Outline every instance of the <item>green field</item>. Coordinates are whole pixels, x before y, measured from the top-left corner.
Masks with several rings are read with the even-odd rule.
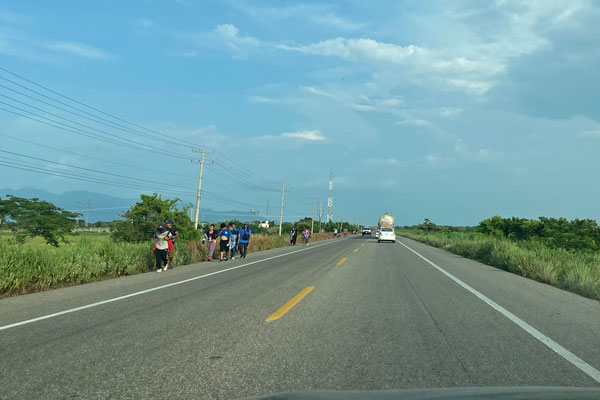
[[[154,255],[152,251],[153,241],[138,243],[114,242],[108,233],[81,233],[69,237],[70,243],[56,247],[49,246],[41,239],[35,238],[22,245],[10,240],[11,234],[3,231],[0,235],[0,252],[2,259],[0,266],[0,297],[28,293],[56,287],[66,286],[145,272],[152,270],[155,262]],[[176,244],[174,265],[184,265],[207,260],[208,256],[205,246],[200,242],[183,242],[179,240]],[[286,236],[263,236],[257,235],[250,240],[249,253],[290,245]],[[332,234],[313,234],[313,241],[330,238]]]
[[[418,230],[398,229],[397,234],[446,250],[459,255],[533,279],[600,301],[600,252],[587,250],[567,250],[563,248],[553,248],[539,241],[530,240],[526,241],[517,241],[489,236],[476,232],[427,232]]]
[[[72,246],[78,243],[79,239],[85,238],[94,243],[99,243],[110,240],[110,233],[82,232],[78,232],[67,236],[68,243],[61,243],[61,247],[66,246]],[[45,241],[42,237],[37,236],[26,240],[25,245],[28,246],[38,248],[51,248],[51,246],[47,245]],[[13,236],[12,232],[8,231],[0,231],[0,240],[10,240]]]

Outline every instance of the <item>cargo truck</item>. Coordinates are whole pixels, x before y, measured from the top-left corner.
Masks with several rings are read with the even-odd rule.
[[[393,216],[389,213],[384,213],[380,218],[378,223],[377,238],[378,242],[386,241],[390,241],[395,243],[396,239],[395,231],[394,226],[394,220]]]

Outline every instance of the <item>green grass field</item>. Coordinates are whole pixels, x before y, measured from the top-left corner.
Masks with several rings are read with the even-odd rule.
[[[518,242],[505,239],[496,238],[477,233],[452,232],[446,233],[399,229],[397,234],[446,250],[459,255],[533,279],[600,301],[600,253],[591,251],[570,251],[559,248],[551,248],[539,242],[531,241]]]
[[[23,294],[58,287],[78,284],[150,271],[154,268],[155,259],[152,251],[153,241],[138,243],[119,243],[112,240],[108,233],[81,233],[69,237],[70,243],[56,248],[46,244],[39,238],[32,239],[21,245],[11,240],[11,232],[1,232],[0,237],[0,253],[2,257],[0,268],[0,297]],[[208,256],[206,248],[201,242],[186,242],[177,241],[174,263],[179,266],[207,260]],[[250,253],[290,245],[287,236],[270,236],[257,236],[252,239],[249,248]],[[313,241],[330,238],[332,234],[313,234]]]
[[[94,243],[99,243],[110,240],[110,233],[82,232],[78,232],[73,234],[66,237],[69,243],[61,243],[61,247],[66,246],[71,246],[77,244],[81,238],[85,238]],[[27,240],[24,244],[27,246],[38,248],[50,248],[51,246],[47,245],[45,241],[42,237],[35,237]],[[10,240],[14,235],[9,231],[0,231],[0,240]]]

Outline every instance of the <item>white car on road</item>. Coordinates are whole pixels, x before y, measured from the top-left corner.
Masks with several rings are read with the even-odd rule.
[[[362,229],[362,236],[368,235],[371,236],[371,228],[367,227],[366,227]]]
[[[385,241],[390,241],[394,242],[396,241],[396,237],[395,232],[393,228],[379,228],[377,232],[377,238],[378,242]]]

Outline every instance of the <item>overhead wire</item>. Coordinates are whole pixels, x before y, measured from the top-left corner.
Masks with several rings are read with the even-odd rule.
[[[0,70],[5,72],[31,84],[79,105],[83,106],[96,112],[107,116],[135,127],[158,135],[162,137],[163,133],[138,125],[89,105],[44,86],[0,66]],[[12,83],[17,86],[56,102],[76,110],[122,127],[123,126],[80,109],[69,104],[56,99],[34,90],[4,77],[0,76],[0,78]],[[191,142],[185,141],[178,138],[172,138],[173,140],[193,146],[199,146]],[[135,131],[139,134],[143,134],[141,132]],[[126,127],[125,127],[127,129],[131,129]]]
[[[1,79],[38,96],[53,102],[49,102],[4,85],[0,86],[19,95],[78,117],[115,129],[153,140],[164,140],[164,134],[155,130],[133,123],[115,115],[108,113],[42,85],[0,66],[0,70],[52,94],[95,112],[93,113],[45,94],[0,75]],[[44,124],[66,131],[111,144],[115,144],[134,150],[140,150],[183,159],[191,159],[191,157],[185,156],[170,152],[157,151],[145,144],[81,123],[8,96],[0,94],[4,98],[70,123],[64,123],[5,102],[0,103],[30,115],[26,115],[1,107],[1,110]],[[272,192],[279,192],[273,186],[278,186],[282,183],[275,180],[261,176],[249,170],[221,151],[215,150],[215,152],[227,158],[228,169],[224,170],[215,167],[211,170],[227,180],[239,182],[249,189]],[[213,200],[246,205],[250,204],[233,201],[226,197],[203,192],[209,199],[214,195]],[[185,146],[203,147],[197,144],[169,135],[169,142],[185,143]],[[301,195],[291,191],[291,197],[300,202],[309,200],[302,200]],[[100,133],[93,133],[69,124],[74,124]],[[114,164],[136,168],[129,164],[111,162]],[[209,160],[220,162],[215,156],[208,156]],[[95,114],[97,113],[121,122],[114,121]],[[216,182],[209,178],[207,181],[222,184],[222,182]],[[87,157],[101,161],[106,161],[95,157]],[[73,152],[69,153],[81,156],[86,156]],[[59,104],[68,108],[61,107],[55,104]],[[253,207],[260,208],[259,206],[251,205]],[[59,151],[65,150],[52,148]]]

